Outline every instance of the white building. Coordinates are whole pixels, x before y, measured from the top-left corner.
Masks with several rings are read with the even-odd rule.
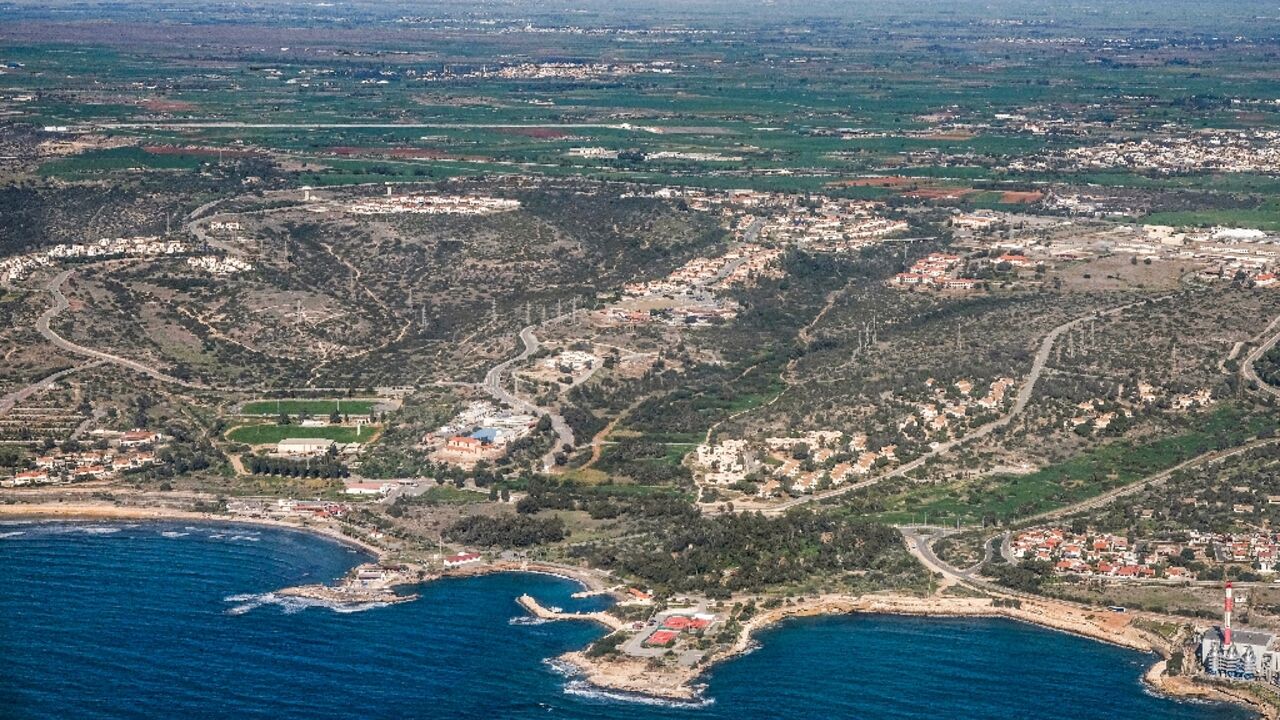
[[[277,453],[284,455],[306,455],[327,453],[330,448],[335,446],[335,441],[324,438],[288,438],[280,440],[277,444]]]

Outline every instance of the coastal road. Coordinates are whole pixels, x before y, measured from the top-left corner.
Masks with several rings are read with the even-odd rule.
[[[957,531],[952,529],[929,526],[904,525],[896,527],[903,537],[909,552],[927,568],[943,575],[944,579],[943,587],[965,580],[971,580],[971,571],[962,571],[952,567],[939,559],[932,548],[933,542]]]
[[[209,389],[207,386],[173,377],[143,363],[116,355],[96,350],[70,342],[51,329],[50,324],[53,319],[70,307],[69,302],[61,290],[62,286],[72,274],[73,270],[65,270],[53,278],[46,287],[53,299],[53,303],[37,320],[36,329],[44,338],[59,348],[69,352],[136,371],[166,383],[174,384],[191,389]]]
[[[1148,302],[1158,302],[1169,299],[1173,295],[1166,295],[1158,298],[1130,303],[1107,310],[1082,316],[1056,326],[1043,339],[1035,355],[1030,369],[1019,388],[1012,407],[1002,416],[959,437],[939,444],[917,458],[883,475],[830,490],[801,497],[768,507],[742,506],[744,510],[759,510],[767,515],[777,515],[799,506],[832,498],[874,485],[885,480],[903,476],[925,464],[929,459],[946,453],[954,448],[990,434],[996,430],[1006,426],[1025,409],[1031,398],[1037,381],[1043,373],[1055,342],[1064,333],[1091,320],[1116,314]]]
[[[1245,357],[1240,367],[1240,374],[1247,384],[1251,384],[1259,389],[1275,398],[1280,398],[1280,389],[1264,381],[1256,373],[1255,364],[1258,360],[1280,342],[1280,332],[1274,332],[1280,321],[1279,315],[1255,338],[1255,343],[1259,338],[1267,337],[1267,339],[1249,352]]]

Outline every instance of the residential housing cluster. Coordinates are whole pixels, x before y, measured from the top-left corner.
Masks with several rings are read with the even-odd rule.
[[[447,68],[438,72],[423,72],[418,77],[425,81],[441,81],[475,79],[521,80],[550,79],[584,80],[609,77],[615,77],[649,73],[654,74],[671,74],[679,67],[676,63],[668,61],[655,61],[644,63],[530,62],[492,67],[484,66],[480,68],[459,71]]]
[[[976,417],[985,412],[993,412],[1005,404],[1009,391],[1016,382],[1010,377],[999,377],[992,381],[980,396],[975,391],[977,387],[973,381],[966,379],[959,379],[947,386],[931,377],[925,380],[925,397],[913,403],[914,411],[898,423],[898,431],[919,432],[925,439],[936,441],[955,434],[957,429],[968,427]]]
[[[1146,137],[1139,140],[1109,142],[1099,145],[1071,148],[1061,152],[1010,163],[1010,170],[1021,171],[1123,169],[1170,174],[1195,172],[1264,173],[1268,174],[1280,171],[1280,132],[1269,130],[1240,130],[1206,129],[1178,136]]]
[[[814,430],[795,436],[766,438],[759,442],[737,439],[728,439],[697,445],[690,461],[701,484],[712,486],[733,486],[742,483],[756,483],[755,495],[762,498],[776,497],[783,491],[793,494],[802,494],[840,485],[870,473],[876,468],[896,461],[896,446],[888,445],[875,449],[868,448],[866,434],[847,435],[837,430]]]
[[[765,222],[760,231],[761,241],[798,245],[814,251],[845,252],[869,245],[889,236],[905,232],[910,228],[907,221],[887,218],[879,214],[880,205],[872,202],[823,198],[815,198],[807,202],[794,196],[771,198],[770,209],[772,213],[764,217]]]
[[[156,432],[145,430],[131,430],[117,435],[102,449],[67,451],[53,449],[35,458],[31,467],[18,471],[11,477],[0,481],[0,486],[10,487],[40,484],[65,483],[112,478],[126,472],[156,465],[158,461],[155,450],[163,445],[164,437]]]
[[[1153,578],[1157,576],[1157,570],[1146,556],[1139,554],[1126,538],[1106,533],[1078,533],[1056,528],[1035,528],[1019,532],[1010,539],[1010,553],[1016,560],[1035,560],[1052,563],[1056,572],[1064,575],[1101,576],[1124,579]],[[1193,579],[1189,571],[1180,566],[1170,566],[1164,569],[1165,577],[1181,577]]]
[[[37,252],[0,259],[0,282],[9,283],[24,279],[38,268],[51,266],[60,261],[104,260],[119,257],[137,257],[142,258],[181,255],[192,252],[192,248],[184,242],[151,236],[122,238],[104,238],[92,243],[74,244],[59,244]]]
[[[907,271],[895,274],[889,281],[891,285],[900,287],[921,286],[945,289],[966,290],[975,288],[980,281],[971,278],[957,277],[956,269],[962,264],[962,257],[948,253],[934,252],[915,261]]]
[[[520,200],[478,195],[432,195],[414,194],[403,196],[393,196],[365,199],[351,203],[348,207],[349,212],[360,215],[401,214],[429,214],[483,216],[513,211],[521,207]]]
[[[187,258],[188,265],[197,270],[220,276],[229,276],[251,271],[253,267],[252,263],[242,259],[230,256],[223,256],[207,255],[205,256],[192,256]]]
[[[624,197],[639,196],[683,200],[692,211],[721,213],[723,225],[734,233],[736,242],[722,255],[694,259],[660,279],[626,284],[622,290],[623,300],[595,313],[598,320],[609,324],[662,322],[679,326],[708,324],[733,318],[738,311],[735,302],[716,293],[737,285],[750,285],[763,279],[781,277],[783,271],[779,264],[789,246],[820,252],[844,252],[877,242],[908,229],[907,222],[887,219],[877,214],[877,203],[819,198],[808,200],[794,195],[748,190],[718,192],[664,187],[650,194],[628,193]]]
[[[1244,565],[1263,575],[1275,574],[1280,546],[1280,533],[1263,529],[1240,533],[1218,533],[1190,530],[1175,539],[1134,539],[1103,532],[1076,532],[1058,527],[1037,527],[1014,534],[1009,541],[1009,553],[1014,560],[1037,560],[1053,563],[1056,573],[1121,579],[1158,578],[1195,580],[1197,575],[1187,566],[1194,562],[1196,567],[1231,564]]]

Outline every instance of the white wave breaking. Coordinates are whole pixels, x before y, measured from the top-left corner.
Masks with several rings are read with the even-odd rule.
[[[240,615],[260,607],[271,605],[279,606],[284,614],[294,614],[309,608],[324,608],[336,613],[345,614],[355,613],[388,606],[386,602],[348,603],[340,603],[310,598],[283,596],[270,592],[258,594],[242,594],[227,596],[224,602],[239,603],[225,612],[230,615]]]
[[[507,624],[514,626],[533,626],[545,624],[552,621],[548,619],[529,616],[517,616],[509,619]]]
[[[714,704],[714,699],[700,697],[695,700],[686,701],[660,698],[641,694],[607,690],[594,685],[585,680],[579,679],[574,679],[567,682],[563,690],[565,694],[596,700],[615,702],[625,702],[629,703],[670,708],[693,709],[704,708]]]
[[[159,534],[166,538],[177,538],[189,536],[191,532],[169,531],[163,531]]]
[[[7,532],[0,533],[0,539],[4,539],[13,538],[25,535],[27,533],[24,531],[11,531]]]
[[[67,533],[78,533],[94,535],[106,535],[118,533],[122,530],[122,527],[116,526],[106,526],[90,525],[86,526],[74,525],[68,525],[61,531]]]
[[[708,707],[714,703],[714,699],[699,696],[696,700],[684,701],[656,697],[630,692],[610,690],[599,687],[582,678],[580,670],[572,664],[553,658],[543,659],[543,664],[567,680],[562,690],[566,694],[598,701],[621,702],[653,706],[689,709]]]

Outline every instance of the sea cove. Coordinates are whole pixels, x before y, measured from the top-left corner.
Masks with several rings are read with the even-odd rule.
[[[334,608],[272,593],[289,585],[332,581],[368,557],[329,539],[284,530],[211,524],[37,523],[0,524],[0,653],[7,661],[0,696],[7,717],[378,718],[490,717],[729,718],[867,717],[913,719],[954,713],[967,718],[1155,718],[1185,720],[1250,717],[1237,707],[1170,700],[1150,693],[1139,680],[1153,657],[1006,620],[842,616],[789,620],[758,635],[758,649],[712,669],[700,703],[685,705],[614,696],[595,690],[547,660],[595,640],[603,631],[591,622],[536,622],[515,601],[523,592],[566,610],[597,610],[603,600],[572,600],[577,584],[545,575],[512,573],[436,581],[413,588],[419,600],[390,606]]]

